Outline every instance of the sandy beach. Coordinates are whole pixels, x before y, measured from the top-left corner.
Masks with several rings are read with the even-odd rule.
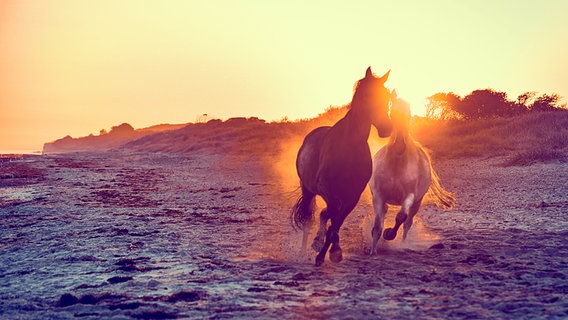
[[[381,245],[378,256],[369,256],[372,207],[368,189],[340,232],[346,258],[338,265],[327,260],[321,268],[314,267],[315,252],[300,252],[301,234],[292,229],[288,213],[298,194],[296,181],[264,165],[267,161],[241,155],[198,154],[193,156],[155,153],[105,152],[3,158],[0,176],[0,317],[8,319],[61,319],[246,318],[318,319],[409,318],[561,319],[568,317],[568,245],[565,239],[568,234],[568,166],[558,163],[504,168],[501,158],[462,158],[435,163],[444,185],[456,194],[459,205],[445,212],[426,202],[406,242],[402,242],[400,232],[396,240]],[[395,215],[390,210],[387,220]]]

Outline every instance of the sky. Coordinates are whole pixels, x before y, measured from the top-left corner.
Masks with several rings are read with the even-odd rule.
[[[200,1],[86,0],[1,0],[0,5],[0,151],[41,150],[43,144],[66,136],[81,137],[126,122],[137,128],[166,123],[178,124],[198,121],[202,114],[221,119],[255,116],[270,121],[286,118],[291,120],[314,117],[330,106],[341,106],[350,102],[355,82],[363,77],[368,66],[379,76],[391,70],[386,86],[411,103],[414,114],[424,114],[425,98],[439,92],[453,92],[463,96],[474,90],[490,88],[506,92],[511,100],[527,90],[568,96],[568,1],[441,0],[423,1],[328,1],[204,0]]]

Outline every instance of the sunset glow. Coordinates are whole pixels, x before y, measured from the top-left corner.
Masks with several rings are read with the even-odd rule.
[[[378,75],[392,69],[386,87],[397,89],[400,97],[410,102],[414,114],[423,115],[425,98],[437,92],[453,92],[463,95],[476,89],[493,88],[515,97],[526,90],[568,96],[568,63],[567,22],[568,2],[418,1],[393,2],[295,1],[85,1],[81,0],[21,1],[0,1],[0,150],[41,150],[43,143],[66,136],[85,136],[127,121],[137,129],[161,123],[188,123],[206,112],[210,117],[225,119],[238,116],[255,116],[268,120],[312,118],[331,105],[343,105],[351,100],[353,85],[370,65]]]

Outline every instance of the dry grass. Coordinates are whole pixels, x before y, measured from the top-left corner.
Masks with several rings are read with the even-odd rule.
[[[428,119],[414,119],[412,130],[413,136],[424,145],[433,151],[435,157],[440,158],[475,157],[488,157],[503,156],[509,158],[504,165],[528,165],[539,162],[566,162],[568,151],[568,112],[564,111],[552,112],[532,113],[509,118],[502,118],[468,121],[436,121]]]
[[[468,121],[450,120],[434,120],[423,118],[414,118],[411,127],[411,132],[415,139],[432,151],[433,158],[442,159],[468,157],[505,157],[504,165],[511,166],[529,165],[540,162],[568,162],[568,111],[531,113],[514,117]],[[331,125],[345,114],[346,108],[334,108],[316,118],[293,122],[279,122],[267,123],[252,119],[235,122],[216,122],[205,124],[191,124],[181,129],[150,135],[129,143],[125,147],[135,150],[195,154],[204,153],[237,154],[245,156],[266,157],[272,158],[297,152],[303,138],[313,128],[323,125]],[[293,163],[294,157],[286,160]]]

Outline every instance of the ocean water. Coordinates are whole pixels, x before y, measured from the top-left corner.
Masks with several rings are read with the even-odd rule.
[[[42,154],[42,151],[40,150],[26,149],[0,149],[0,155],[12,155],[16,154],[21,155],[38,155]]]

